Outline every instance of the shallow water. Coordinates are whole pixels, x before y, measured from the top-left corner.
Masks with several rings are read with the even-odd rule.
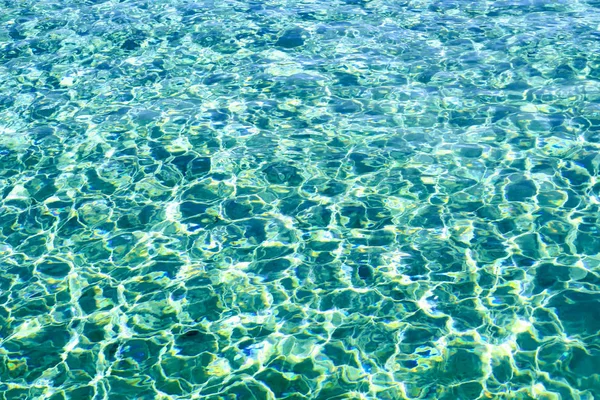
[[[284,1],[148,1],[21,0],[0,2],[0,399],[577,399],[600,397],[600,181],[600,1],[584,1]]]

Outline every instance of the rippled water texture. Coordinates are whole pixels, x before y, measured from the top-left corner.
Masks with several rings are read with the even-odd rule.
[[[599,0],[408,1],[396,0],[272,1],[4,0],[0,10],[0,399],[449,399],[598,399],[600,395],[600,180],[600,4]]]

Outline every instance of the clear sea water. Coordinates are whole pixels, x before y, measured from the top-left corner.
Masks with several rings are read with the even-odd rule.
[[[0,0],[0,399],[101,400],[144,399],[288,399],[600,399],[600,0],[457,0],[207,1],[167,0]]]

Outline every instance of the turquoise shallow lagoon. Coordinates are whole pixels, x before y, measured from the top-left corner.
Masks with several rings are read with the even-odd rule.
[[[600,1],[343,0],[205,0],[0,0],[0,400],[300,399],[499,399],[592,400],[600,397]]]

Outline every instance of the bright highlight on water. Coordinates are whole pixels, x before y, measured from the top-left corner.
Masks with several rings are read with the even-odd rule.
[[[154,0],[4,0],[0,2],[0,400],[300,399],[569,399],[592,400],[600,397],[600,0],[504,0],[496,1],[444,0],[220,1]]]

